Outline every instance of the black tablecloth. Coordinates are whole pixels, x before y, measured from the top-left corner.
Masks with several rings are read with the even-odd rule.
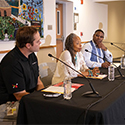
[[[64,100],[62,95],[58,97],[52,98],[46,98],[44,97],[42,92],[35,92],[31,94],[25,96],[21,99],[20,104],[17,121],[17,124],[85,124],[83,123],[90,124],[125,124],[125,79],[121,78],[117,78],[112,82],[108,81],[107,77],[101,80],[89,79],[89,80],[93,85],[97,92],[98,91],[102,98],[90,98],[82,96],[81,95],[85,92],[91,90],[87,80],[84,78],[79,78],[81,77],[73,79],[74,84],[75,83],[83,83],[84,85],[72,93],[72,98],[69,100]],[[102,72],[106,72],[108,71],[103,69]],[[124,70],[122,70],[122,73],[124,73]],[[116,73],[117,75],[117,70]]]

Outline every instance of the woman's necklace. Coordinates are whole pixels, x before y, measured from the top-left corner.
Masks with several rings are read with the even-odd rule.
[[[77,56],[76,54],[74,60],[75,58],[75,65],[77,62]]]

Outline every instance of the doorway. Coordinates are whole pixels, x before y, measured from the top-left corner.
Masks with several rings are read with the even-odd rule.
[[[68,35],[73,32],[73,2],[68,0],[56,0],[56,15],[55,13],[56,17],[56,47],[57,45],[56,50],[56,55],[59,59],[60,55],[65,48],[65,40]]]

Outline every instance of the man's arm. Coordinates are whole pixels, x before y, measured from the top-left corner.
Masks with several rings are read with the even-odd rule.
[[[105,46],[102,42],[97,45],[99,49],[100,47],[102,50],[107,51],[107,47],[105,47]]]
[[[20,101],[23,96],[29,94],[29,92],[27,92],[24,90],[19,92],[13,93],[13,94],[18,101]]]
[[[28,92],[25,91],[27,90],[24,90],[19,92],[13,93],[13,94],[18,101],[21,100],[21,99],[24,95],[31,94]],[[44,86],[39,77],[38,76],[38,81],[36,90],[39,90],[44,88]]]
[[[44,86],[41,80],[40,81],[40,77],[38,77],[37,88],[36,89],[37,91],[44,88]]]
[[[111,65],[110,64],[112,61],[113,60],[112,53],[108,51],[107,47],[101,42],[102,43],[100,43],[97,45],[99,49],[100,48],[104,51],[105,55],[105,57],[106,61],[103,63],[102,63],[101,67],[105,68],[109,68],[107,67]]]
[[[97,46],[100,48],[103,50],[104,50],[106,60],[109,62],[110,62],[108,65],[107,61],[102,67],[105,65],[106,67],[109,66],[112,61],[113,59],[112,53],[106,48],[108,47],[104,47],[106,46],[102,43],[101,43]]]
[[[105,68],[109,68],[107,67],[110,66],[110,62],[105,61],[107,62],[102,63],[101,67]]]
[[[92,47],[91,47],[90,43],[88,43],[84,45],[83,46],[81,51],[82,53],[87,66],[90,68],[99,67],[101,67],[101,63],[93,61],[90,60],[91,56],[91,53],[85,51],[85,49],[89,50],[91,52],[92,51]]]

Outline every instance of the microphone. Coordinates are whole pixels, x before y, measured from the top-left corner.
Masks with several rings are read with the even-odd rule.
[[[54,57],[52,54],[48,54],[49,57],[52,57],[59,61],[65,65],[73,70],[81,75],[85,78],[86,78],[89,83],[90,87],[91,87],[92,91],[89,91],[82,94],[82,96],[91,97],[97,97],[95,98],[100,97],[101,97],[97,91],[96,92],[92,84],[89,80],[88,78],[87,78],[81,73],[75,69],[73,68],[69,65],[64,62],[58,58]]]
[[[118,68],[114,63],[112,63],[116,68],[122,78],[125,78],[123,74],[122,76],[122,74]],[[96,56],[100,58],[105,60],[105,59],[99,56],[94,53],[91,52],[86,49],[85,50],[85,51],[91,53]]]
[[[119,49],[125,52],[125,50],[124,50],[121,48],[117,46],[112,43],[110,44],[113,45]]]
[[[121,69],[125,69],[125,55],[122,57],[121,58]],[[125,54],[125,50],[124,50],[121,48],[117,46],[112,43],[110,44],[113,45],[124,52],[124,54]]]

